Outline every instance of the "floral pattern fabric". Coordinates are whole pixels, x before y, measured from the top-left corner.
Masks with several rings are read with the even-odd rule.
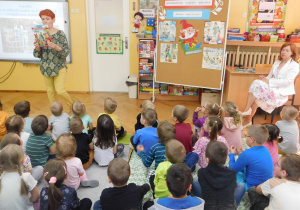
[[[52,42],[62,48],[62,50],[58,51],[49,47],[41,47],[41,51],[37,51],[35,48],[33,53],[34,57],[41,58],[40,66],[40,70],[43,75],[49,77],[55,76],[59,74],[59,70],[63,68],[67,67],[66,62],[66,57],[70,54],[70,50],[66,36],[63,31],[59,30],[58,32],[52,35],[51,36],[51,42]]]
[[[32,165],[31,164],[30,157],[27,155],[25,155],[24,165],[23,163],[22,167],[22,171],[23,173],[29,170],[32,170]]]

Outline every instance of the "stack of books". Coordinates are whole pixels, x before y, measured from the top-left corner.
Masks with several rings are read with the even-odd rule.
[[[184,90],[183,95],[198,95],[198,88],[194,87],[188,87],[186,86],[182,89]]]
[[[149,60],[147,59],[140,59],[139,66],[139,73],[140,77],[149,77],[153,76],[154,71],[153,67],[153,63],[149,63]]]
[[[169,85],[169,95],[183,95],[183,86],[177,85]]]
[[[169,94],[168,89],[168,84],[162,83],[159,84],[160,94],[163,95],[168,95]]]
[[[240,33],[240,29],[238,28],[228,28],[227,33],[227,40],[234,41],[244,41],[245,39],[244,34]]]
[[[139,45],[139,57],[152,58],[154,58],[155,47],[155,43],[154,40],[140,40]]]
[[[148,82],[144,81],[146,82],[140,82],[139,91],[142,93],[153,93],[153,82]],[[159,94],[160,92],[159,87],[159,83],[155,83],[154,93],[155,93]]]

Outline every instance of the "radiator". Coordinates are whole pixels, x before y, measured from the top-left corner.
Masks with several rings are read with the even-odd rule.
[[[235,51],[226,51],[227,53],[227,58],[226,65],[229,66],[234,66],[236,65],[245,67],[249,67],[254,68],[256,64],[273,64],[277,59],[279,55],[279,53],[271,53],[269,54],[268,52],[252,52],[240,51],[237,58],[237,52]]]

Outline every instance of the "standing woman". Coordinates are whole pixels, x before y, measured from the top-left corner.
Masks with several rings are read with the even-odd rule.
[[[69,107],[71,106],[72,102],[71,98],[65,89],[65,81],[67,65],[66,64],[66,59],[70,52],[70,50],[66,36],[62,30],[59,30],[53,27],[55,20],[55,14],[51,10],[48,9],[40,11],[39,15],[42,21],[43,25],[48,25],[49,30],[51,38],[51,42],[48,43],[49,47],[41,47],[35,42],[34,57],[41,58],[40,66],[40,70],[43,76],[46,86],[48,97],[50,104],[56,100],[55,91],[62,97],[63,97]]]
[[[260,75],[258,80],[253,81],[249,89],[248,97],[247,102],[243,115],[250,115],[243,124],[246,125],[251,124],[251,120],[256,111],[258,107],[269,113],[271,113],[276,107],[280,107],[286,103],[288,99],[288,95],[295,94],[294,81],[299,72],[299,65],[297,61],[298,51],[296,45],[292,43],[286,43],[282,45],[280,52],[279,60],[275,61],[269,74],[267,77]]]

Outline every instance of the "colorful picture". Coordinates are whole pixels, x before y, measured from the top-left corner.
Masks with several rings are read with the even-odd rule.
[[[200,30],[195,28],[194,26],[188,23],[187,22],[186,20],[182,20],[181,19],[180,24],[182,24],[182,28],[180,31],[181,35],[179,37],[179,42],[186,56],[187,55],[203,52],[202,51],[201,46],[202,42],[198,42],[196,39],[197,36],[198,38],[198,33]]]
[[[123,54],[123,44],[122,35],[120,34],[97,34],[97,43],[96,41],[97,47],[97,54]]]
[[[159,41],[168,42],[174,42],[176,38],[176,21],[162,21],[164,22],[159,22]]]
[[[166,44],[162,43],[161,45],[160,62],[171,63],[177,63],[178,49],[178,44]]]
[[[35,40],[34,42],[38,44],[41,47],[48,47],[48,43],[51,42],[51,38],[48,26],[46,25],[37,25],[33,28],[32,29],[34,34]]]
[[[157,9],[159,4],[159,0],[140,0],[140,9]]]
[[[204,43],[207,44],[223,44],[225,27],[225,22],[223,21],[207,21],[205,22],[204,33]]]
[[[223,52],[223,48],[210,48],[204,47],[203,55],[202,68],[211,69],[221,70],[222,68],[222,62]]]

